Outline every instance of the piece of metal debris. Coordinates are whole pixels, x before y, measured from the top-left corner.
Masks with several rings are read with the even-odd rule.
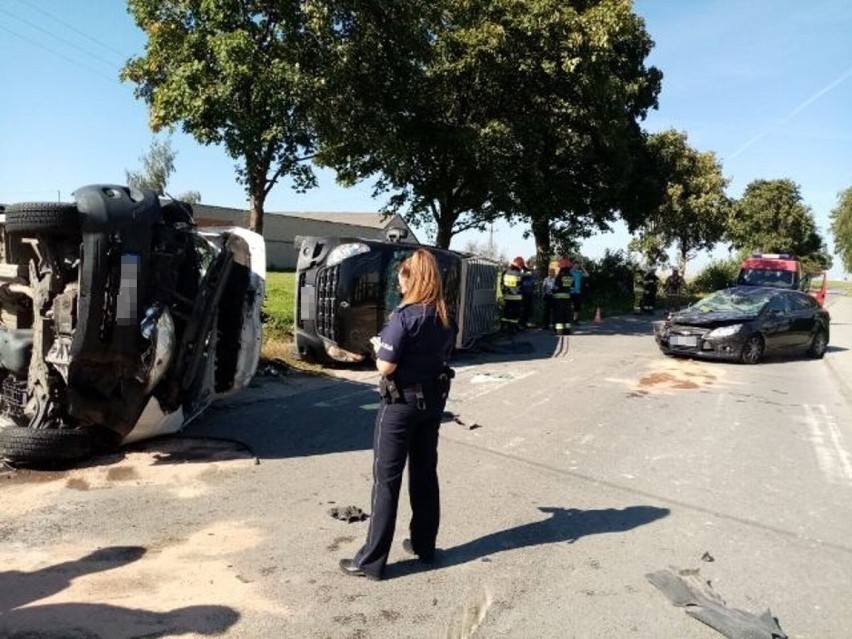
[[[469,423],[469,424],[463,421],[455,415],[451,420],[469,430],[473,430],[482,427],[478,423],[474,422]]]
[[[648,581],[664,594],[675,606],[683,607],[688,615],[704,623],[729,639],[788,639],[769,609],[759,616],[737,609],[728,607],[720,596],[713,591],[709,581],[703,580],[696,574],[682,578],[667,569],[645,575]]]
[[[714,562],[715,558],[708,552],[706,552],[702,555],[701,559],[706,562]]]
[[[290,370],[290,367],[285,360],[279,358],[275,358],[261,364],[258,368],[256,376],[263,377],[280,377],[288,374]]]
[[[363,521],[370,517],[359,508],[354,506],[347,506],[345,507],[333,507],[328,512],[331,517],[332,517],[349,523]]]

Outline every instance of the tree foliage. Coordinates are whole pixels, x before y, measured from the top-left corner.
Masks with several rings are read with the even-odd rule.
[[[169,179],[174,171],[176,152],[173,150],[169,138],[162,140],[154,138],[147,153],[139,158],[142,167],[136,171],[125,171],[127,184],[134,187],[152,190],[161,196],[165,194]]]
[[[831,230],[834,237],[835,253],[841,258],[845,271],[852,271],[852,186],[839,194],[837,206],[833,210],[831,214]]]
[[[170,138],[160,140],[155,137],[152,142],[148,152],[139,158],[142,167],[136,171],[125,170],[126,180],[128,185],[155,191],[160,196],[169,195],[167,191],[169,180],[175,169],[175,160],[178,153],[172,149]],[[176,199],[193,204],[201,202],[201,195],[199,191],[192,190],[176,195]]]
[[[660,260],[659,249],[675,248],[681,273],[685,272],[687,263],[697,251],[710,249],[725,236],[731,203],[725,193],[728,180],[723,176],[721,164],[712,152],[700,152],[689,146],[686,133],[672,129],[650,135],[648,141],[648,156],[651,168],[646,177],[653,185],[651,189],[656,192],[657,203],[649,213],[641,228],[638,246],[658,252],[655,259]]]
[[[809,271],[814,272],[830,268],[832,258],[825,252],[823,240],[818,232],[811,209],[803,202],[799,186],[790,179],[765,180],[761,178],[748,184],[742,196],[733,208],[728,231],[731,245],[742,252],[792,253],[800,257]]]
[[[156,131],[178,125],[200,143],[222,145],[230,157],[237,161],[237,175],[251,202],[250,228],[262,233],[264,202],[269,192],[280,179],[290,176],[298,189],[314,185],[313,172],[302,160],[315,146],[304,105],[314,89],[313,57],[304,26],[301,4],[298,0],[243,0],[239,2],[209,2],[198,0],[128,0],[128,11],[148,38],[144,55],[130,59],[121,72],[122,79],[136,84],[135,95],[147,103],[151,128]]]
[[[322,140],[317,162],[334,168],[345,185],[373,176],[375,195],[388,197],[386,210],[402,210],[409,224],[434,227],[436,244],[447,248],[454,234],[471,229],[482,229],[499,214],[499,174],[507,143],[501,110],[506,86],[495,73],[498,69],[495,48],[505,35],[490,19],[490,10],[501,3],[493,0],[452,1],[393,0],[380,3],[352,2],[315,2],[311,21],[327,55],[323,100],[318,101],[315,120]]]
[[[638,123],[656,105],[662,75],[656,68],[644,66],[653,45],[641,19],[632,12],[631,2],[616,0],[570,3],[553,0],[539,0],[517,4],[518,11],[510,15],[507,52],[503,55],[509,62],[507,74],[513,144],[508,181],[511,185],[515,214],[529,223],[539,254],[549,254],[551,241],[563,245],[586,237],[599,230],[607,230],[620,211],[630,210],[636,161],[644,141]]]
[[[315,118],[322,142],[318,161],[335,168],[344,184],[375,176],[375,193],[389,195],[388,209],[405,207],[408,222],[436,227],[436,244],[447,247],[455,234],[470,229],[484,229],[496,216],[517,213],[528,219],[544,219],[545,236],[563,231],[575,238],[593,225],[615,218],[617,192],[630,165],[629,145],[638,132],[635,120],[656,104],[660,73],[642,66],[652,44],[627,0],[596,0],[579,3],[554,0],[412,0],[374,4],[355,2],[313,2],[313,26],[328,53],[326,95]]]

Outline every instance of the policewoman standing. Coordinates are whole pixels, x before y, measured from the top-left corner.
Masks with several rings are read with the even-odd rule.
[[[438,433],[452,374],[447,364],[454,337],[454,331],[443,296],[441,275],[434,255],[420,248],[403,262],[397,274],[403,301],[392,314],[381,334],[374,342],[378,369],[382,374],[380,389],[382,398],[375,425],[371,515],[367,539],[354,558],[341,560],[340,568],[349,575],[381,579],[387,562],[394,534],[403,471],[408,460],[410,502],[411,506],[410,538],[403,541],[403,550],[425,562],[433,561],[439,522],[439,490],[437,472]]]

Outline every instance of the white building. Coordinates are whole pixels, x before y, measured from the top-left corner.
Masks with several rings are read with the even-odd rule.
[[[384,239],[388,228],[405,228],[408,232],[407,242],[420,243],[413,231],[398,213],[388,216],[377,213],[265,212],[263,221],[267,258],[267,268],[271,270],[287,270],[296,268],[298,249],[294,243],[298,236],[352,237],[370,239]],[[233,225],[248,228],[249,211],[199,204],[193,204],[196,223],[201,227]]]

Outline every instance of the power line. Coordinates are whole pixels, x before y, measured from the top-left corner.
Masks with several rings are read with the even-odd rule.
[[[111,77],[100,71],[85,65],[74,59],[64,55],[49,47],[12,30],[1,24],[0,29],[4,30],[21,39],[54,55],[83,69],[101,77],[111,82],[115,81],[117,77]]]
[[[98,45],[104,49],[125,59],[126,54],[116,49],[93,37],[87,33],[75,27],[64,20],[40,7],[36,4],[28,0],[17,0],[22,3],[55,21],[63,25],[70,30],[79,35]]]
[[[118,71],[117,67],[112,63],[105,60],[101,57],[79,46],[72,41],[56,34],[27,19],[1,8],[0,13],[3,13],[23,23],[34,29],[43,33],[50,37],[63,43],[81,52],[95,60],[110,67],[111,70]]]

